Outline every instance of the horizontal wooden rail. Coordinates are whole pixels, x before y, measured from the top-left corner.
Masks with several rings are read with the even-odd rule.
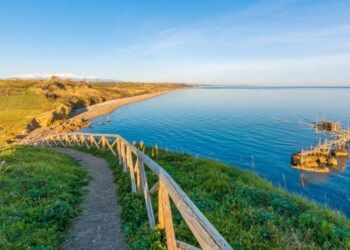
[[[110,150],[117,159],[124,172],[127,172],[130,176],[132,192],[138,192],[143,195],[146,205],[149,223],[152,229],[156,224],[151,198],[151,192],[154,193],[158,192],[158,224],[160,229],[164,230],[168,249],[198,249],[186,243],[176,240],[172,216],[170,201],[175,205],[198,242],[202,249],[233,249],[195,205],[169,174],[165,170],[149,157],[131,144],[121,136],[113,134],[72,133],[51,135],[38,141],[33,141],[31,144],[51,147],[60,145],[64,147],[76,145],[89,148],[94,147],[104,150]],[[145,170],[145,166],[153,172],[159,178],[156,184],[150,191]]]

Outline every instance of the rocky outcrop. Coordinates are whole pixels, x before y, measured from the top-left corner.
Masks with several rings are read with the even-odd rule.
[[[51,111],[41,115],[42,116],[37,117],[37,119],[41,127],[47,127],[52,125],[56,123],[55,122],[62,120],[68,119],[72,111],[72,107],[70,105],[66,104],[61,104],[61,105],[57,107],[54,111]]]
[[[39,128],[40,126],[40,125],[39,121],[35,118],[33,119],[27,124],[26,129],[28,132],[33,131],[35,129]]]
[[[330,168],[334,167],[338,165],[338,161],[336,157],[332,154],[327,151],[323,153],[313,154],[303,155],[300,152],[293,155],[291,161],[293,169],[294,168],[306,171],[317,172],[327,173],[330,172]]]
[[[71,132],[79,130],[83,128],[90,127],[91,125],[92,124],[85,121],[85,120],[81,118],[76,118],[78,119],[71,119],[68,121],[62,124],[62,132]]]

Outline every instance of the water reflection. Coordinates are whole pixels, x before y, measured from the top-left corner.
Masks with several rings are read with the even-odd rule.
[[[301,172],[303,173],[300,173],[300,185],[305,188],[307,185],[312,184],[318,183],[318,184],[327,182],[328,178],[327,174],[323,173]]]
[[[333,167],[334,169],[338,171],[343,172],[345,171],[348,163],[348,157],[337,157],[338,165]]]

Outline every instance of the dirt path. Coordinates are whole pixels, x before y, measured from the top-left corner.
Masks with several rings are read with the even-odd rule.
[[[70,229],[68,238],[64,241],[60,248],[65,250],[99,249],[125,249],[125,240],[120,219],[121,209],[116,199],[116,186],[113,180],[113,174],[105,160],[85,153],[70,149],[64,148],[58,148],[55,150],[68,155],[80,161],[81,166],[87,169],[93,178],[87,188],[89,192],[84,201],[83,206],[83,212]]]

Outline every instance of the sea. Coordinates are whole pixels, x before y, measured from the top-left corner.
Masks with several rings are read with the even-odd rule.
[[[311,125],[324,119],[339,121],[346,130],[349,126],[350,116],[350,88],[341,87],[202,87],[171,92],[148,100],[123,106],[108,115],[94,119],[92,127],[81,130],[85,132],[119,134],[131,142],[143,141],[147,145],[157,145],[162,148],[174,151],[188,153],[195,156],[218,160],[248,171],[255,173],[275,185],[319,203],[340,211],[350,217],[350,178],[349,161],[343,159],[337,168],[332,169],[329,174],[320,174],[301,171],[291,168],[290,163],[292,154],[303,149],[307,149],[329,138],[328,134],[316,133]],[[103,121],[103,125],[98,124]]]

